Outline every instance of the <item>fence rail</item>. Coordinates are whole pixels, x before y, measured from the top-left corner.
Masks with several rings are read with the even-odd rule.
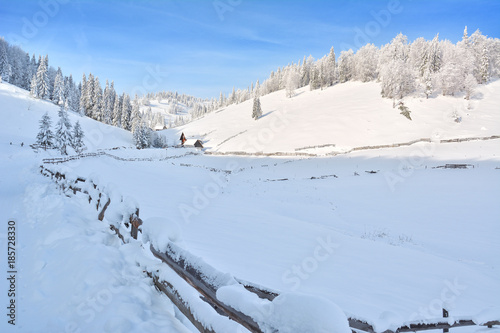
[[[422,138],[405,142],[390,144],[367,146],[360,146],[351,148],[344,151],[321,154],[301,152],[300,151],[311,149],[330,147],[335,147],[335,144],[328,144],[296,148],[294,152],[269,152],[271,153],[257,152],[251,153],[240,151],[232,151],[224,152],[208,151],[204,154],[211,155],[219,155],[223,156],[227,155],[246,156],[283,157],[289,157],[293,156],[298,157],[334,156],[359,151],[382,149],[404,147],[423,142],[428,143],[434,142],[441,143],[455,143],[473,141],[482,141],[500,139],[500,135],[492,135],[494,136],[482,137],[473,137],[437,140],[433,140],[430,138]]]

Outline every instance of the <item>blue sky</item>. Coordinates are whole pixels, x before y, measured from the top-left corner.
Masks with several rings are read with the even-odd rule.
[[[331,46],[335,48],[337,58],[341,50],[356,49],[369,42],[379,46],[387,43],[400,32],[408,36],[410,42],[420,36],[431,40],[438,32],[441,38],[456,42],[461,38],[465,24],[471,33],[478,29],[490,37],[500,38],[500,0],[472,0],[468,1],[432,0],[301,1],[287,0],[204,0],[127,1],[85,0],[81,1],[59,0],[0,0],[0,35],[11,43],[17,44],[31,54],[49,54],[49,64],[61,67],[65,75],[72,74],[79,81],[84,72],[97,75],[103,85],[106,79],[114,80],[116,89],[130,93],[150,91],[172,90],[201,97],[218,97],[220,90],[228,94],[233,88],[245,88],[253,81],[266,79],[271,71],[309,55],[318,58],[328,53]]]

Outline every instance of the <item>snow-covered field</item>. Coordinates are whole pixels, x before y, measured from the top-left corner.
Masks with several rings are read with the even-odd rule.
[[[176,222],[182,234],[179,244],[211,265],[238,278],[282,292],[296,292],[325,298],[337,304],[347,315],[370,322],[378,332],[407,322],[440,317],[444,306],[452,317],[499,319],[500,279],[500,204],[500,139],[440,144],[441,139],[500,135],[500,80],[480,88],[469,109],[462,97],[409,98],[407,102],[414,121],[409,121],[381,97],[376,83],[349,83],[314,92],[302,89],[294,99],[286,99],[283,91],[261,97],[264,117],[256,121],[251,118],[251,101],[209,115],[179,129],[165,131],[166,137],[177,138],[182,131],[189,137],[203,137],[208,151],[328,154],[362,146],[401,143],[427,137],[433,140],[404,147],[357,151],[334,156],[308,158],[302,157],[213,156],[189,149],[144,150],[108,148],[132,146],[129,133],[71,114],[72,123],[79,118],[86,135],[87,152],[103,149],[114,157],[143,159],[127,162],[107,156],[89,157],[57,166],[70,173],[92,179],[138,201],[143,219],[161,216]],[[116,238],[96,219],[84,200],[63,197],[52,182],[36,173],[43,158],[58,156],[55,152],[34,152],[26,145],[34,142],[39,118],[48,110],[55,124],[57,108],[52,104],[31,99],[25,91],[0,83],[1,119],[0,130],[1,212],[4,227],[10,218],[18,222],[18,332],[80,332],[95,331],[124,332],[190,331],[167,298],[157,292],[130,256],[130,248],[120,247]],[[466,170],[437,168],[448,163],[470,164]],[[486,329],[469,326],[452,332],[478,332]],[[1,242],[6,243],[7,229],[0,230]],[[298,312],[308,313],[299,303],[295,308]],[[12,328],[2,321],[1,332]],[[8,290],[7,282],[3,280],[0,290]],[[454,122],[456,116],[462,117],[462,123]],[[302,149],[313,145],[326,147]],[[486,332],[500,332],[497,327]]]

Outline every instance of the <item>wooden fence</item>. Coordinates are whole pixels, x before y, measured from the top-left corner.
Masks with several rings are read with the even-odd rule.
[[[47,158],[42,161],[45,164],[60,164],[82,159],[84,158],[106,156],[113,159],[120,161],[131,162],[139,162],[144,161],[148,162],[155,161],[163,161],[172,159],[176,159],[187,156],[192,155],[197,155],[198,153],[193,152],[189,152],[182,155],[170,156],[165,157],[161,158],[155,158],[149,157],[145,158],[137,157],[126,158],[113,155],[108,153],[104,151],[100,151],[93,153],[85,153],[57,158]]]
[[[150,250],[153,255],[169,267],[180,277],[198,292],[198,297],[194,299],[182,293],[173,283],[161,279],[157,271],[145,271],[147,275],[152,278],[153,282],[159,291],[163,292],[198,330],[203,333],[220,333],[215,328],[215,317],[224,316],[237,323],[251,332],[259,333],[263,332],[258,322],[249,314],[243,313],[219,300],[216,295],[219,288],[236,283],[242,285],[248,293],[256,294],[259,298],[271,301],[280,296],[278,292],[266,289],[241,280],[219,271],[204,262],[201,258],[197,258],[174,243],[168,243],[166,251],[160,251],[151,245]],[[98,220],[104,221],[107,209],[112,203],[110,194],[103,190],[96,184],[81,177],[70,178],[64,174],[41,166],[41,174],[54,180],[65,195],[69,196],[81,193],[87,197],[89,203],[95,206]],[[138,239],[138,234],[142,232],[141,227],[142,221],[139,217],[139,207],[127,208],[118,220],[110,221],[110,229],[125,243]],[[441,329],[446,333],[450,328],[478,325],[471,320],[457,320],[451,325],[447,320],[424,324],[416,322],[400,327],[394,331],[386,331],[382,333],[400,333],[414,331]],[[378,333],[369,323],[350,317],[348,321],[353,333],[363,332]],[[213,310],[208,317],[201,318],[199,314],[194,311],[199,302],[210,305]],[[482,324],[482,326],[492,327],[496,325],[500,325],[500,321],[496,320]],[[443,309],[443,318],[448,317],[448,312]],[[273,332],[279,332],[278,326]],[[123,198],[119,198],[120,202],[123,202]]]
[[[480,141],[500,139],[500,135],[492,135],[494,136],[482,137],[472,137],[464,138],[446,139],[434,141],[430,138],[422,138],[406,142],[392,144],[365,146],[354,147],[342,152],[332,152],[323,154],[307,153],[298,152],[303,150],[320,148],[331,147],[335,147],[335,144],[327,144],[315,146],[311,146],[296,148],[294,152],[277,152],[269,153],[259,152],[251,153],[239,151],[219,152],[214,152],[208,151],[204,154],[211,155],[219,155],[223,156],[226,155],[247,156],[280,157],[307,157],[330,156],[334,156],[359,151],[394,148],[409,146],[422,142],[429,143],[433,142],[442,143],[453,143],[473,141]]]

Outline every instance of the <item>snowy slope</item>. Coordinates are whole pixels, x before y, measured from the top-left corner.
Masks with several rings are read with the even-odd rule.
[[[0,83],[0,209],[2,228],[0,232],[0,244],[3,249],[7,249],[7,221],[16,221],[16,317],[15,326],[7,323],[6,310],[0,325],[0,332],[157,332],[163,330],[171,332],[190,332],[177,318],[177,313],[172,304],[166,297],[157,292],[125,248],[119,246],[119,242],[106,225],[93,218],[95,211],[83,200],[70,199],[61,194],[52,181],[39,175],[39,166],[43,157],[58,156],[55,151],[35,153],[28,145],[34,143],[38,128],[38,120],[47,111],[55,125],[58,108],[51,103],[32,99],[26,91],[4,83]],[[107,126],[71,113],[70,122],[80,121],[87,136],[85,141],[89,151],[131,145],[131,134],[125,131]],[[5,307],[11,299],[7,297],[8,282],[4,277],[0,283],[2,293],[1,302]],[[2,270],[7,271],[6,252],[1,259]]]
[[[309,91],[309,87],[301,88],[293,98],[286,98],[283,90],[261,97],[263,117],[256,121],[251,118],[252,100],[236,105],[232,105],[179,128],[165,131],[169,139],[178,139],[182,131],[188,137],[204,138],[205,144],[209,151],[222,152],[232,152],[236,151],[273,153],[274,152],[297,152],[319,154],[344,151],[353,147],[399,143],[436,136],[442,139],[476,136],[500,135],[500,81],[496,81],[484,86],[479,87],[474,98],[469,102],[461,96],[434,96],[429,99],[416,95],[405,99],[405,104],[410,108],[412,121],[399,114],[400,110],[392,108],[392,100],[382,98],[380,94],[380,84],[375,82],[364,83],[356,82],[335,85],[324,90]],[[303,149],[323,145],[328,146],[320,149]],[[453,120],[461,116],[462,122],[458,123]]]
[[[24,90],[7,83],[0,83],[0,93],[2,122],[0,124],[0,144],[4,145],[11,143],[18,145],[22,142],[27,145],[35,143],[37,134],[39,129],[39,121],[44,113],[47,112],[51,118],[53,129],[57,121],[57,113],[59,108],[51,102],[32,98],[28,92]],[[94,121],[89,118],[81,116],[75,113],[69,112],[69,118],[72,124],[79,120],[85,133],[84,142],[87,148],[86,152],[92,152],[99,148],[103,149],[121,146],[133,146],[131,133],[123,130]]]

